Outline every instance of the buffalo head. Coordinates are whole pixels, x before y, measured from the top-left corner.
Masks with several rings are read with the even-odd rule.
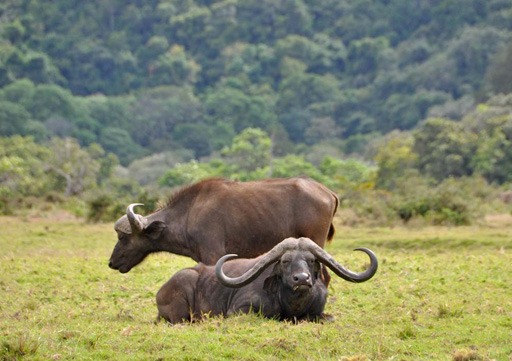
[[[162,231],[167,227],[162,221],[155,221],[151,222],[144,216],[134,213],[133,207],[143,205],[135,202],[127,207],[126,215],[122,216],[115,224],[114,227],[118,235],[118,241],[114,249],[109,262],[109,267],[118,270],[122,273],[126,273],[143,260],[149,253],[154,252],[157,248],[157,243],[162,234]]]
[[[216,266],[216,274],[220,283],[228,287],[232,287],[236,288],[245,286],[257,278],[265,269],[274,263],[273,275],[277,275],[281,286],[293,291],[306,291],[313,286],[318,276],[322,264],[332,270],[335,274],[344,279],[351,282],[363,282],[368,280],[373,277],[377,270],[378,266],[378,262],[375,255],[371,250],[364,248],[355,249],[364,252],[370,257],[370,266],[363,273],[355,273],[345,268],[333,259],[333,257],[308,238],[299,238],[298,243],[296,238],[288,238],[276,246],[262,257],[261,257],[257,263],[243,274],[234,278],[229,277],[224,274],[222,267],[225,262],[231,259],[237,258],[237,255],[231,254],[226,255],[219,259]]]

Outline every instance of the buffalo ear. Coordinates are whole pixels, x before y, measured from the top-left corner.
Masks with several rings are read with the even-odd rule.
[[[163,230],[167,228],[167,226],[164,222],[158,221],[154,221],[146,227],[144,228],[144,232],[150,239],[154,240],[158,239],[163,231]]]
[[[319,271],[317,275],[317,279],[318,279],[326,286],[328,286],[330,282],[331,277],[327,269],[327,267],[322,264],[320,264]]]
[[[269,294],[274,294],[278,291],[278,287],[281,277],[280,278],[281,270],[280,264],[278,261],[274,266],[273,270],[270,276],[266,278],[264,282],[263,289]]]
[[[263,288],[267,293],[271,295],[277,293],[278,289],[279,280],[280,278],[279,276],[274,274],[266,278],[264,282]]]
[[[316,279],[320,278],[322,277],[324,265],[319,262],[316,260],[315,259],[314,266],[314,274]]]

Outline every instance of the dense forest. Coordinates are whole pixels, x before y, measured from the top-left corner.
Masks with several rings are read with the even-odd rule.
[[[0,5],[0,213],[8,213],[41,197],[58,202],[75,195],[87,202],[91,220],[109,219],[118,215],[126,201],[136,199],[153,206],[166,190],[212,175],[244,180],[266,177],[305,175],[318,179],[339,193],[349,213],[346,219],[408,220],[420,216],[434,222],[467,223],[482,204],[508,211],[512,196],[507,197],[512,175],[512,3],[508,0],[225,0],[79,1],[5,0]]]

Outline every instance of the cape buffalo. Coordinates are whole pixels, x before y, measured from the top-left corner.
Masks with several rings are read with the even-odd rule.
[[[165,251],[190,257],[196,261],[212,265],[225,253],[236,253],[243,257],[254,257],[267,251],[286,237],[308,237],[323,248],[326,240],[332,239],[334,232],[332,220],[338,205],[338,198],[334,193],[320,183],[304,178],[272,179],[248,182],[239,182],[220,179],[209,179],[189,186],[174,194],[164,207],[145,217],[135,213],[133,208],[141,204],[130,204],[125,215],[116,222],[114,227],[118,235],[118,240],[110,259],[109,266],[124,273],[129,271],[151,253]]]
[[[327,293],[327,286],[318,279],[322,263],[341,278],[353,282],[364,282],[373,277],[378,267],[378,261],[373,252],[365,248],[357,248],[370,256],[370,265],[363,273],[355,273],[346,269],[334,260],[329,254],[308,238],[288,238],[277,245],[267,253],[252,259],[234,259],[237,255],[226,255],[219,259],[215,267],[199,264],[193,268],[184,269],[175,274],[158,292],[156,298],[158,310],[158,319],[162,318],[171,323],[175,323],[199,320],[205,315],[220,315],[229,316],[237,313],[260,312],[264,317],[292,321],[321,319],[326,301]]]

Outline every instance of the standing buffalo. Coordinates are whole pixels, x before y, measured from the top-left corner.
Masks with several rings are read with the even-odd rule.
[[[373,277],[378,267],[378,261],[373,252],[365,248],[357,248],[370,256],[370,266],[363,273],[355,273],[346,269],[338,263],[324,250],[308,238],[287,238],[268,252],[256,258],[250,259],[234,259],[237,255],[225,255],[213,266],[199,264],[193,268],[184,269],[175,274],[158,292],[156,298],[159,319],[163,318],[171,323],[199,320],[206,314],[213,316],[218,315],[228,316],[238,313],[259,312],[265,317],[283,320],[316,320],[322,318],[327,296],[327,287],[319,278],[322,263],[341,278],[353,282],[364,282]]]
[[[212,265],[225,253],[235,253],[243,257],[255,257],[267,251],[286,237],[308,237],[323,248],[326,240],[332,239],[334,232],[332,221],[338,205],[338,197],[322,184],[306,178],[294,178],[292,179],[273,179],[249,182],[240,182],[218,179],[205,180],[187,187],[173,195],[164,207],[145,217],[135,213],[133,208],[139,204],[130,204],[127,208],[127,213],[116,222],[114,227],[118,235],[118,240],[110,259],[109,266],[125,274],[151,253],[165,251],[190,257],[196,261]]]

